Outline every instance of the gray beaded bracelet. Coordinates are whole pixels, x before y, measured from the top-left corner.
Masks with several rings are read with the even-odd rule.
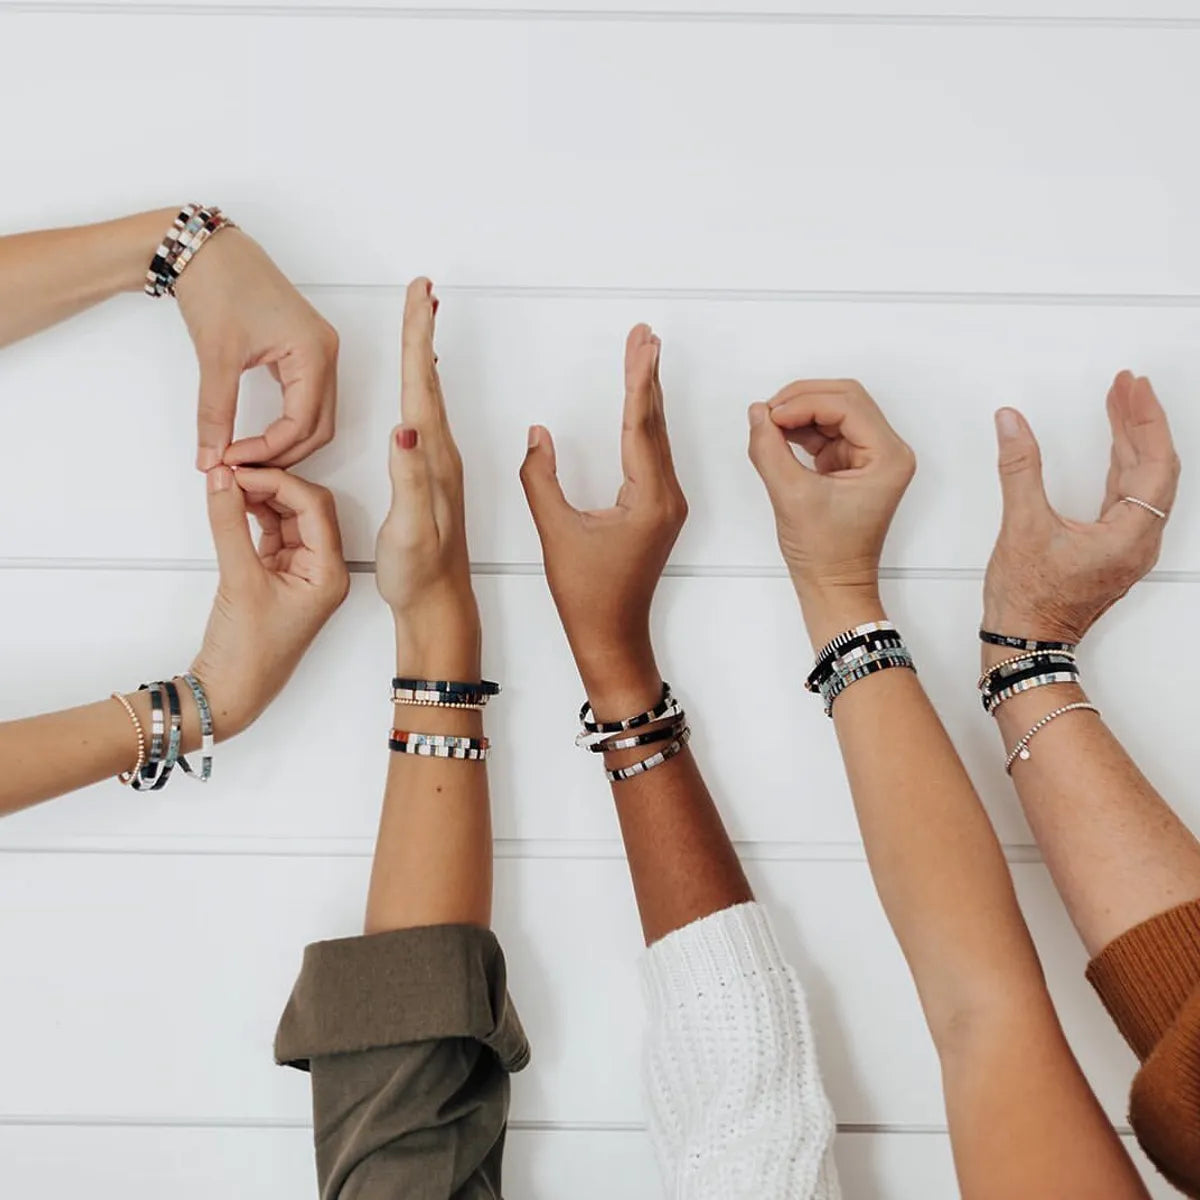
[[[198,711],[202,741],[201,752],[201,767],[198,773],[191,767],[186,757],[180,757],[179,763],[185,773],[203,783],[210,779],[212,769],[214,740],[214,727],[211,708],[203,686],[194,674],[187,672],[182,677],[192,694]]]

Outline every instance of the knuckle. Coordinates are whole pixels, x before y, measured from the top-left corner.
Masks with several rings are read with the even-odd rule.
[[[1022,449],[1003,455],[998,462],[998,469],[1001,476],[1011,476],[1023,473],[1037,465],[1037,456],[1032,450]]]

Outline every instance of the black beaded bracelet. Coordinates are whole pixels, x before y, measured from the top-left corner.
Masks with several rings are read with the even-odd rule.
[[[683,727],[686,719],[682,714],[671,723],[660,728],[643,734],[622,738],[613,734],[609,738],[586,744],[585,748],[594,753],[605,753],[636,748],[675,738]]]
[[[392,681],[392,689],[403,690],[437,692],[446,694],[465,693],[475,693],[491,696],[498,695],[502,689],[498,683],[487,680],[468,682],[445,680],[431,680],[402,677],[394,677]]]
[[[814,673],[822,668],[838,656],[838,652],[860,636],[868,636],[875,633],[897,633],[895,625],[887,620],[866,623],[845,631],[832,639],[817,654],[814,669]]]
[[[903,646],[903,640],[898,631],[891,629],[872,631],[855,637],[841,646],[830,656],[818,661],[805,681],[805,689],[815,693],[834,673],[839,662],[858,649],[872,651],[885,648],[894,648]]]
[[[670,685],[664,681],[660,701],[653,707],[633,717],[618,721],[600,722],[595,720],[590,702],[586,701],[581,708],[579,716],[583,732],[577,740],[578,745],[584,744],[583,740],[587,735],[619,733],[646,725],[670,715],[678,706],[671,693]]]
[[[1077,647],[1077,643],[1057,641],[1042,641],[1005,635],[981,629],[979,633],[980,641],[986,644],[1021,650],[1036,651],[1074,651]]]
[[[1010,665],[1008,670],[995,669],[988,673],[980,689],[983,706],[987,709],[992,698],[1000,691],[1040,675],[1066,673],[1078,677],[1080,672],[1077,662],[1069,652],[1042,652]]]

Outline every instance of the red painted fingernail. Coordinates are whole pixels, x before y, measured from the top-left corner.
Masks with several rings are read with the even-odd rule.
[[[435,295],[432,299],[432,311],[435,317],[440,306],[440,301]]]
[[[431,280],[427,280],[426,283],[427,295],[432,295],[433,287],[433,283]]]
[[[415,448],[418,439],[416,430],[412,428],[402,428],[397,431],[396,440],[399,447],[404,450],[410,450]]]

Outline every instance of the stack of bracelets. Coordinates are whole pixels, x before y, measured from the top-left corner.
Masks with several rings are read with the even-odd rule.
[[[492,697],[500,692],[500,686],[492,681],[466,682],[396,677],[392,682],[392,701],[394,705],[482,711]],[[430,734],[392,728],[388,746],[393,752],[435,758],[475,761],[487,760],[491,743],[486,737],[476,738],[442,734]]]
[[[581,730],[575,744],[595,754],[632,749],[666,742],[665,746],[641,760],[627,766],[605,770],[609,782],[618,782],[636,777],[661,765],[679,754],[688,744],[692,734],[683,708],[672,694],[669,684],[664,682],[660,700],[652,707],[636,715],[622,720],[603,722],[596,720],[590,704],[585,702],[580,711]],[[655,726],[645,732],[632,732],[648,726]]]
[[[1077,647],[1074,643],[1026,639],[980,630],[980,640],[985,643],[1010,649],[1015,652],[980,675],[978,686],[985,711],[993,717],[1005,702],[1024,692],[1050,685],[1078,683],[1080,673],[1077,661]],[[1085,700],[1056,707],[1032,726],[1007,755],[1004,768],[1010,775],[1015,761],[1031,758],[1030,743],[1039,732],[1056,719],[1070,712],[1083,711],[1100,712],[1097,706]]]
[[[130,703],[118,692],[110,697],[122,705],[133,724],[137,740],[137,758],[133,770],[118,775],[119,781],[138,790],[158,791],[165,787],[177,765],[200,782],[207,782],[211,776],[214,739],[212,712],[202,684],[193,674],[181,676],[195,702],[199,718],[202,739],[200,768],[197,772],[180,752],[182,736],[182,706],[178,685],[172,680],[139,685],[139,691],[148,691],[151,703],[151,730],[149,745],[140,718]]]
[[[895,626],[889,621],[884,620],[864,624],[839,634],[823,647],[817,656],[815,665],[805,682],[806,690],[821,695],[826,716],[832,717],[834,701],[851,685],[875,673],[893,668],[916,669],[912,656]]]
[[[195,255],[210,237],[225,228],[236,226],[217,208],[188,203],[179,213],[157,249],[148,269],[144,290],[150,297],[174,296],[178,280]]]

